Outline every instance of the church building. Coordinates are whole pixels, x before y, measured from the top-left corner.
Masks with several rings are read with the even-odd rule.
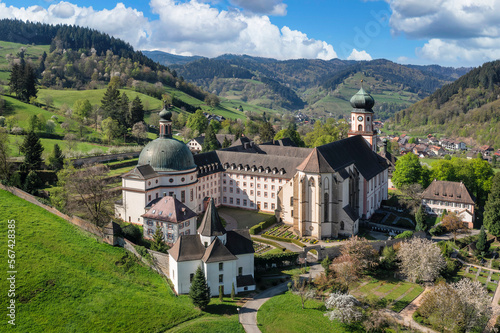
[[[225,206],[274,213],[279,221],[292,226],[299,235],[321,239],[357,234],[360,219],[369,218],[387,197],[388,185],[388,163],[376,153],[377,135],[373,127],[373,111],[374,99],[362,89],[352,97],[351,127],[347,138],[314,148],[303,148],[283,145],[265,144],[258,145],[248,140],[238,139],[229,148],[193,155],[186,144],[173,138],[171,134],[171,112],[164,109],[160,113],[160,137],[145,146],[140,155],[137,167],[122,177],[122,199],[115,204],[115,215],[126,221],[144,225],[144,235],[151,235],[146,217],[153,201],[163,197],[175,197],[184,205],[196,214],[202,214],[212,199],[215,206]],[[179,234],[171,236],[193,235],[191,231],[177,229]]]

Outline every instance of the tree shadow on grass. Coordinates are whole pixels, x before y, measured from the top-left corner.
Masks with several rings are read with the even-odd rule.
[[[237,308],[235,305],[225,304],[210,304],[205,308],[205,312],[212,314],[223,315],[233,315],[238,313]]]

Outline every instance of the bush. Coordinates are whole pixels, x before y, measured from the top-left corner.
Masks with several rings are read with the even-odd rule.
[[[396,239],[407,239],[412,237],[413,235],[413,231],[408,230],[406,231],[402,232],[404,233],[399,234],[394,237]]]
[[[429,230],[429,232],[432,236],[436,236],[440,235],[445,232],[445,230],[441,225],[437,225],[435,226]]]
[[[141,231],[138,226],[131,224],[128,225],[122,228],[122,231],[123,237],[132,242],[136,244],[140,244],[143,236]]]
[[[249,233],[252,235],[258,234],[263,230],[271,226],[276,223],[276,217],[274,216],[272,216],[265,221],[261,222],[258,224],[254,226],[249,229]]]
[[[278,267],[282,267],[288,265],[294,265],[300,253],[289,252],[285,252],[277,254],[265,254],[261,256],[255,256],[255,268],[259,268],[264,270],[270,267],[274,264]]]

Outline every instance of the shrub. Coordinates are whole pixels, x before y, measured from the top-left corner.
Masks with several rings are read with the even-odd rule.
[[[276,218],[275,216],[271,216],[271,217],[264,221],[254,226],[249,229],[249,233],[252,235],[258,234],[263,230],[271,226],[276,223]]]
[[[142,233],[137,225],[130,224],[122,228],[122,231],[123,237],[132,242],[136,244],[139,244],[142,240]]]
[[[404,233],[399,234],[394,237],[396,239],[407,239],[412,237],[413,235],[413,231],[408,230],[406,231],[402,232]]]
[[[429,230],[429,233],[433,236],[441,235],[441,234],[445,232],[445,230],[441,225],[437,225],[435,226]]]

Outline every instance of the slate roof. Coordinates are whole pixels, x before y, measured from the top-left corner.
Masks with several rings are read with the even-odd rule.
[[[122,178],[129,178],[148,179],[153,178],[158,176],[158,173],[148,164],[144,165],[139,165],[137,166],[129,172],[123,175]]]
[[[352,221],[356,221],[358,218],[358,214],[356,212],[350,205],[347,205],[343,207],[344,212],[347,214]]]
[[[204,236],[210,237],[213,236],[217,236],[225,234],[227,232],[223,226],[216,208],[213,198],[211,198],[199,228],[198,229],[198,233]]]
[[[250,274],[248,275],[241,275],[236,277],[237,283],[237,287],[242,287],[255,285],[255,281],[252,275]]]
[[[179,237],[172,247],[168,252],[173,258],[177,262],[196,260],[201,260],[205,253],[205,248],[202,244],[198,234],[194,235],[180,235]]]
[[[366,180],[369,180],[389,167],[384,158],[372,151],[370,147],[362,136],[358,135],[330,143],[322,146],[316,147],[318,154],[318,171],[310,171],[313,172],[321,172],[322,169],[327,169],[324,162],[326,162],[332,170],[339,171],[354,163],[356,167]]]
[[[283,138],[283,139],[268,141],[270,142],[261,143],[260,146],[265,145],[285,146],[290,146],[297,147],[297,145],[289,138]]]
[[[218,262],[222,261],[237,260],[237,257],[231,253],[218,237],[215,237],[211,244],[207,248],[203,257],[202,258],[203,262],[208,263]]]
[[[314,148],[307,158],[297,167],[297,170],[305,172],[324,173],[331,173],[335,172],[326,160],[323,155],[319,152],[317,148]]]
[[[253,243],[250,235],[248,230],[233,230],[227,232],[226,237],[227,237],[226,246],[231,253],[235,255],[245,254],[250,253],[254,253],[255,251],[253,247]]]
[[[141,215],[141,217],[163,221],[174,223],[179,223],[189,219],[197,216],[197,214],[195,213],[185,205],[174,197],[167,196],[160,198],[154,200],[156,201],[145,214]]]
[[[465,185],[461,182],[442,181],[434,180],[427,188],[423,193],[422,197],[423,199],[432,200],[448,201],[467,204],[474,204],[474,200]]]

